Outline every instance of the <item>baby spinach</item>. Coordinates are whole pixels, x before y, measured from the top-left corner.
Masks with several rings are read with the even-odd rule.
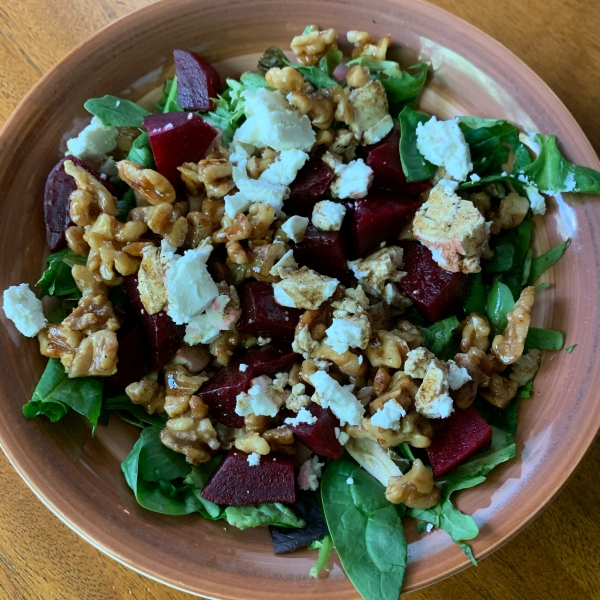
[[[155,164],[148,134],[144,131],[135,139],[126,159],[138,164],[144,168],[154,168]],[[119,211],[118,219],[121,220],[122,214],[121,210],[125,210],[125,205],[118,205]]]
[[[327,565],[331,552],[334,548],[332,539],[330,535],[326,534],[323,538],[312,543],[307,549],[313,550],[318,549],[318,558],[314,565],[309,572],[310,577],[317,578],[322,570],[329,571]]]
[[[104,126],[125,127],[141,127],[144,117],[150,115],[151,113],[132,101],[120,98],[110,95],[106,95],[101,98],[93,98],[86,101],[83,107],[89,112],[100,119]]]
[[[525,343],[525,350],[528,351],[529,349],[536,348],[542,350],[552,350],[557,351],[562,349],[564,344],[564,336],[562,332],[542,328],[530,327]]]
[[[101,378],[87,377],[69,379],[63,366],[59,359],[50,358],[40,380],[35,389],[31,400],[23,406],[23,412],[26,417],[31,418],[41,415],[48,417],[52,422],[56,422],[66,414],[69,407],[88,419],[92,425],[92,432],[94,432],[98,422],[102,406],[102,398],[104,382]]]
[[[329,50],[319,61],[319,69],[324,72],[329,76],[332,77],[335,70],[340,63],[343,57],[343,54],[341,50]]]
[[[491,259],[488,260],[483,263],[483,268],[486,273],[497,273],[509,271],[513,265],[513,257],[515,250],[511,242],[505,239],[492,238],[490,246],[494,253]]]
[[[515,302],[510,288],[498,279],[492,285],[487,297],[486,308],[486,314],[492,326],[493,331],[493,335],[503,332],[508,322],[507,318],[507,314],[514,306]]]
[[[141,428],[151,425],[162,428],[166,420],[162,415],[157,413],[151,415],[140,405],[133,404],[126,394],[120,394],[105,400],[103,409],[115,411],[123,420]]]
[[[469,314],[473,312],[483,315],[485,313],[487,296],[487,288],[484,282],[482,273],[475,273],[477,274],[470,275],[471,285],[470,291],[464,306],[465,313]]]
[[[402,526],[402,507],[391,504],[385,499],[385,488],[370,475],[346,456],[329,464],[322,479],[321,492],[325,516],[333,542],[348,577],[365,600],[398,600],[406,571],[407,557],[407,547]],[[347,483],[350,477],[354,483]]]
[[[570,238],[564,242],[556,246],[540,256],[532,259],[528,280],[528,285],[533,285],[542,274],[559,260],[564,254],[570,243]]]
[[[415,111],[408,107],[406,107],[400,112],[399,117],[401,130],[400,149],[400,157],[403,170],[408,182],[412,182],[426,180],[432,178],[436,171],[437,167],[425,159],[418,150],[417,145],[417,125],[428,121],[431,117],[424,113]]]
[[[573,352],[577,345],[577,343],[566,348],[565,351],[570,354]]]
[[[261,504],[256,506],[228,506],[224,511],[225,517],[230,525],[234,526],[241,530],[248,528],[257,527],[263,525],[272,525],[282,527],[302,528],[306,526],[306,522],[296,516],[290,508],[278,502]]]
[[[78,298],[82,295],[80,293],[71,274],[71,267],[76,264],[85,265],[87,261],[87,257],[74,253],[68,248],[63,249],[46,257],[46,262],[48,266],[37,283],[41,289],[40,297],[42,298],[47,295],[54,296]]]
[[[165,81],[163,96],[156,106],[156,113],[180,112],[184,110],[177,103],[178,92],[177,77],[176,75],[172,80]]]
[[[128,189],[122,197],[117,203],[117,207],[118,213],[116,216],[117,220],[122,222],[126,222],[128,214],[132,209],[136,207],[136,202],[134,193],[133,189]]]
[[[456,315],[437,322],[428,327],[420,327],[424,340],[424,345],[437,356],[443,359],[449,358],[445,355],[450,354],[453,356],[456,353],[452,345],[454,332],[460,325]]]

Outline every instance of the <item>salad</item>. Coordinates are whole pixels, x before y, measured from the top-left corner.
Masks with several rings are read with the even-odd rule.
[[[141,429],[139,438],[121,468],[138,503],[149,510],[176,516],[195,513],[242,529],[267,525],[277,554],[307,547],[319,552],[310,576],[320,576],[334,547],[350,580],[365,599],[398,599],[408,565],[403,520],[415,518],[420,534],[443,528],[476,565],[469,543],[479,532],[474,520],[453,506],[453,493],[481,484],[494,467],[514,457],[519,401],[530,397],[543,352],[563,349],[563,333],[530,326],[535,299],[548,285],[539,279],[566,251],[569,240],[537,257],[531,250],[533,215],[545,215],[547,197],[565,193],[600,194],[600,173],[565,160],[554,136],[523,132],[507,121],[466,115],[445,121],[416,109],[432,67],[423,61],[406,69],[387,57],[392,38],[375,39],[366,31],[348,31],[352,57],[343,56],[336,31],[311,25],[290,42],[295,61],[274,45],[260,57],[256,70],[224,82],[211,64],[191,51],[174,50],[176,76],[167,82],[156,106],[108,95],[85,102],[90,124],[67,143],[67,151],[49,174],[43,200],[50,256],[35,292],[25,283],[4,291],[4,312],[24,336],[36,337],[48,364],[23,414],[58,421],[71,409],[89,419],[92,431],[118,417]]]

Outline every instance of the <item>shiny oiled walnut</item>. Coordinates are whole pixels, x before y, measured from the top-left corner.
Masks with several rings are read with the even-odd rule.
[[[138,382],[132,383],[125,388],[125,392],[133,403],[143,406],[147,413],[151,414],[164,412],[165,396],[165,387],[150,377],[147,377]]]
[[[160,434],[161,443],[175,452],[183,454],[189,463],[196,466],[210,460],[212,453],[221,446],[215,430],[209,418],[194,418],[191,414],[185,413],[184,415],[169,419]]]
[[[319,31],[318,26],[311,25],[309,31],[293,38],[290,46],[300,64],[307,65],[315,65],[328,51],[337,49],[337,35],[336,30],[330,29]]]
[[[402,476],[390,477],[385,495],[387,500],[393,503],[398,504],[402,503],[411,508],[427,509],[437,505],[440,499],[440,489],[435,486],[432,471],[425,466],[420,459],[416,459],[413,464],[409,472]]]
[[[151,169],[145,169],[136,163],[126,160],[117,162],[117,167],[120,177],[132,188],[139,193],[141,197],[152,205],[156,205],[162,203],[167,203],[171,204],[175,201],[176,195],[175,190],[169,180],[158,172]]]

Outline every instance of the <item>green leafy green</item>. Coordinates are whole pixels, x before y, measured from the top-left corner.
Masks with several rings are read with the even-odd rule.
[[[452,344],[454,331],[459,327],[460,323],[455,315],[437,322],[428,327],[420,327],[424,340],[424,345],[437,356],[445,360],[448,353],[452,354],[453,350]]]
[[[486,305],[486,313],[492,326],[493,331],[493,335],[503,332],[508,322],[507,318],[507,314],[514,306],[515,302],[511,291],[508,286],[498,280],[493,283],[488,295]]]
[[[329,50],[319,61],[319,68],[324,72],[331,77],[333,73],[337,67],[340,63],[343,57],[342,51],[338,50]]]
[[[69,379],[63,366],[59,359],[50,358],[40,380],[34,391],[32,398],[23,408],[23,412],[26,417],[31,418],[41,415],[47,416],[52,422],[56,422],[66,414],[69,407],[88,419],[92,425],[93,433],[97,425],[102,406],[102,398],[104,382],[101,378],[88,377]]]
[[[306,526],[306,522],[296,516],[290,508],[278,502],[273,503],[268,503],[255,506],[228,506],[225,510],[225,517],[230,525],[234,526],[241,530],[248,528],[264,525],[271,525],[283,527],[302,528]]]
[[[496,407],[479,396],[475,400],[472,406],[484,419],[487,423],[506,433],[513,435],[516,433],[519,402],[515,401],[510,402],[506,408],[502,409]],[[523,389],[528,386],[523,386]]]
[[[62,298],[62,299],[55,298],[53,303],[46,309],[45,314],[46,317],[50,323],[55,324],[61,323],[72,311],[77,306],[78,302],[74,295],[73,297]]]
[[[154,168],[155,164],[148,134],[144,130],[134,141],[132,147],[128,154],[127,159],[138,164],[144,168]],[[119,216],[122,214],[119,211]]]
[[[528,285],[533,285],[542,274],[559,260],[564,254],[570,243],[570,239],[569,239],[551,249],[539,257],[534,257],[532,260],[528,281]]]
[[[497,273],[509,271],[513,265],[513,257],[515,250],[511,242],[505,239],[492,238],[491,248],[494,253],[491,259],[484,261],[483,268],[486,273]]]
[[[428,121],[431,117],[427,114],[415,111],[408,107],[406,107],[400,112],[399,117],[401,130],[400,151],[400,157],[403,170],[408,182],[413,182],[431,179],[436,171],[437,167],[425,159],[418,150],[417,145],[417,125]]]
[[[407,547],[402,526],[402,509],[386,500],[384,487],[359,466],[346,456],[329,464],[322,479],[321,492],[325,517],[335,547],[348,577],[365,600],[398,600],[406,571],[407,557]],[[352,478],[353,484],[347,484],[348,478]]]
[[[514,298],[518,298],[526,279],[526,271],[529,272],[530,266],[528,259],[530,251],[532,224],[530,220],[525,220],[517,227],[509,230],[498,236],[504,242],[511,245],[513,249],[512,261],[512,265],[509,270],[502,276],[502,280],[509,288]]]
[[[118,214],[116,216],[117,220],[122,222],[126,222],[128,214],[132,209],[136,207],[136,202],[134,193],[133,189],[129,188],[122,197],[117,203]]]
[[[257,67],[258,72],[263,75],[269,70],[276,67],[281,68],[289,66],[290,62],[285,55],[282,50],[275,46],[270,46],[259,59]]]
[[[477,567],[478,564],[469,545],[463,542],[458,542],[458,546],[460,547],[470,560],[473,565]]]
[[[144,117],[150,115],[151,113],[132,101],[120,98],[110,95],[106,95],[100,98],[93,98],[86,101],[83,107],[89,112],[100,119],[104,126],[125,127],[141,127]]]
[[[542,328],[530,327],[525,343],[525,349],[526,351],[533,348],[544,350],[552,350],[556,351],[562,349],[564,344],[564,336],[562,332]]]
[[[465,303],[464,309],[466,314],[469,314],[474,312],[483,315],[486,309],[486,304],[488,291],[484,282],[482,273],[477,273],[468,277],[471,281],[471,289]]]
[[[565,351],[570,354],[572,353],[577,346],[577,343],[566,348]]]
[[[317,578],[320,572],[323,570],[329,571],[327,565],[329,557],[333,548],[333,542],[330,535],[326,534],[323,538],[312,543],[307,549],[313,550],[318,549],[318,557],[316,562],[309,572],[310,577]]]
[[[133,404],[126,394],[120,394],[105,400],[103,409],[115,411],[123,420],[142,428],[148,425],[152,425],[163,429],[166,419],[159,414],[148,414],[146,410],[140,405]]]
[[[87,261],[87,257],[74,253],[69,248],[65,248],[48,256],[46,260],[48,266],[37,283],[41,289],[40,296],[42,299],[46,295],[77,298],[81,297],[81,293],[77,287],[71,273],[72,266],[76,264],[85,265]]]
[[[533,381],[531,380],[528,382],[518,390],[517,395],[520,398],[530,398],[533,392]]]
[[[171,80],[165,81],[162,99],[156,104],[156,113],[180,112],[184,110],[177,103],[178,90],[177,81],[177,75]]]

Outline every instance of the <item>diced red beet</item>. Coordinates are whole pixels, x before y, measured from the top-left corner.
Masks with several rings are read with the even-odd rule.
[[[429,460],[436,478],[442,477],[458,466],[475,452],[483,448],[491,442],[492,430],[490,426],[472,407],[465,409],[458,409],[447,418],[441,421],[435,432],[431,443],[427,450]]]
[[[365,163],[374,171],[374,177],[373,186],[401,192],[405,192],[406,184],[406,178],[402,169],[399,150],[400,132],[396,130],[392,130],[385,138],[378,143],[369,147]]]
[[[346,219],[347,242],[346,247],[348,258],[352,259],[363,258],[380,247],[381,242],[394,243],[405,226],[414,216],[419,207],[418,203],[394,192],[382,190],[371,190],[366,198],[355,201],[353,210],[349,210]]]
[[[432,187],[431,180],[424,180],[426,181],[412,182],[406,184],[405,193],[409,198],[417,200],[420,198],[421,194]]]
[[[340,422],[329,408],[324,409],[315,402],[311,402],[306,408],[311,414],[317,418],[316,422],[311,424],[303,423],[296,425],[286,425],[304,444],[311,451],[319,455],[335,459],[339,459],[343,454],[343,448],[335,434],[335,428],[340,428]],[[292,411],[285,411],[281,414],[285,418],[296,416]]]
[[[317,154],[310,158],[298,173],[294,181],[290,186],[290,197],[285,201],[283,209],[285,213],[289,215],[298,215],[310,217],[315,204],[326,192],[334,177],[333,172],[329,166],[324,162],[319,154]]]
[[[208,111],[215,108],[211,98],[216,98],[221,89],[220,75],[210,63],[194,53],[184,50],[177,49],[173,51],[177,78],[178,104],[186,110]]]
[[[271,455],[261,456],[259,465],[252,466],[247,462],[248,455],[232,447],[221,464],[213,474],[202,492],[202,497],[214,503],[233,506],[254,505],[264,503],[279,502],[293,504],[296,500],[294,470],[293,463],[290,459],[279,456],[275,457]]]
[[[177,185],[180,181],[180,174],[177,168],[185,162],[197,162],[202,159],[219,132],[197,115],[186,112],[170,112],[172,113],[156,114],[150,115],[144,118],[143,125],[148,134],[157,169],[161,174],[168,178],[173,185]]]
[[[408,295],[424,318],[431,322],[436,322],[459,312],[465,301],[468,293],[468,278],[466,274],[445,271],[433,260],[431,252],[428,248],[419,242],[406,240],[401,243],[404,250],[404,257],[402,269],[408,274],[397,284]]]
[[[47,241],[51,251],[56,252],[65,246],[65,232],[68,227],[74,225],[69,213],[71,193],[77,189],[75,179],[64,171],[64,162],[69,159],[77,166],[82,167],[100,181],[104,183],[99,174],[75,157],[68,155],[59,161],[50,172],[46,181],[44,199],[44,213],[46,228]]]
[[[305,265],[321,273],[344,281],[348,273],[344,237],[341,231],[322,231],[309,224],[303,241],[295,246],[294,257],[301,266]]]
[[[163,311],[150,316],[144,308],[139,295],[137,275],[125,277],[125,292],[131,304],[135,317],[143,332],[145,340],[148,346],[148,351],[154,370],[160,370],[168,363],[182,344],[185,331],[185,327],[176,325],[172,319]]]
[[[286,308],[275,302],[273,289],[271,285],[265,282],[249,281],[239,288],[242,314],[235,329],[240,333],[246,335],[261,336],[266,338],[281,339],[291,342],[294,337],[295,328],[302,313],[300,309]]]
[[[148,355],[148,347],[138,329],[133,323],[129,322],[119,329],[117,333],[118,343],[118,356],[117,373],[107,378],[106,381],[109,385],[122,389],[131,383],[138,381],[153,370]]]
[[[198,394],[201,398],[210,408],[211,415],[226,426],[238,428],[243,427],[244,419],[235,412],[236,400],[237,395],[248,390],[252,379],[262,375],[272,376],[277,373],[289,370],[294,363],[300,359],[300,355],[292,351],[289,344],[275,341],[265,346],[253,347],[230,360],[229,364],[221,369],[199,390]],[[245,371],[240,371],[240,365],[246,365]]]

